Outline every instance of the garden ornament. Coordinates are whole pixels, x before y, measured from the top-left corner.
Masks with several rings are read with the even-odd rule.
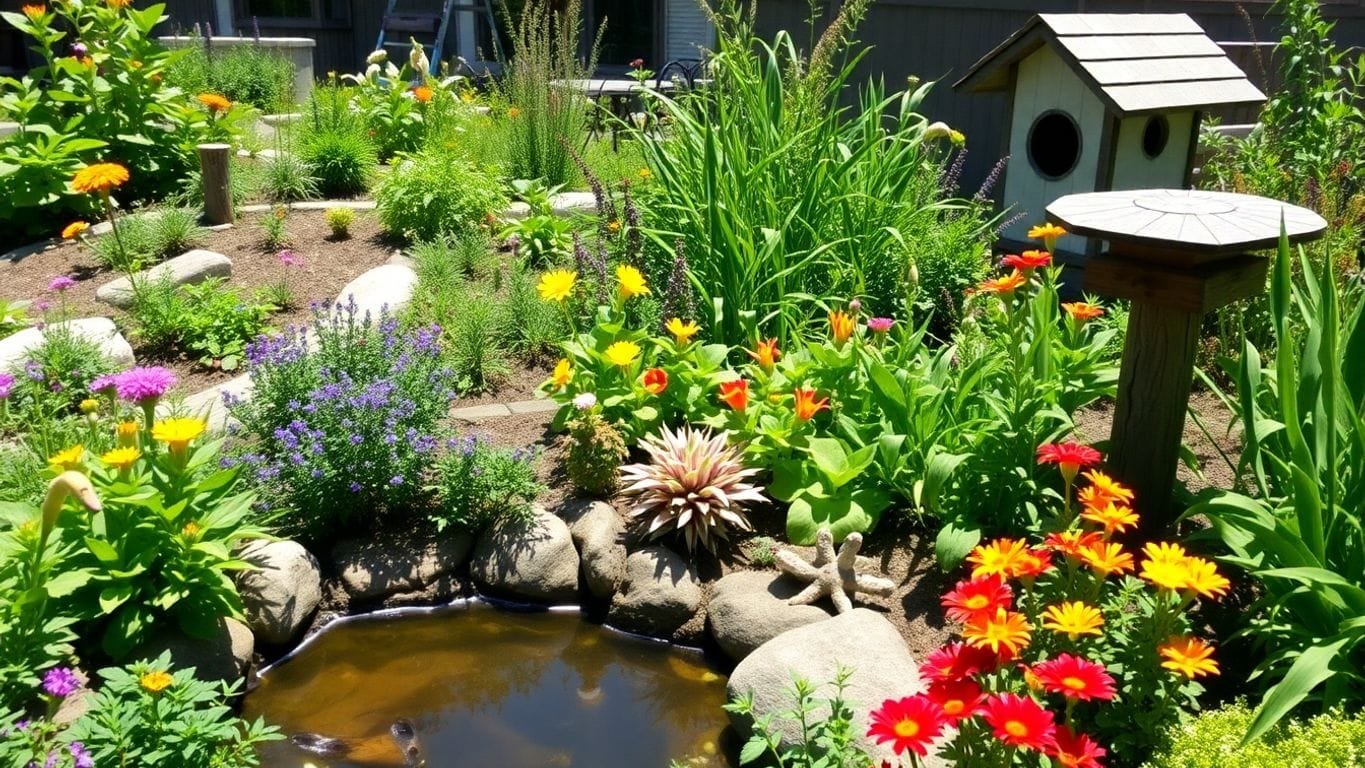
[[[776,554],[776,562],[782,572],[809,583],[802,591],[788,600],[791,605],[813,604],[826,595],[830,597],[838,613],[845,613],[853,608],[851,597],[860,592],[882,596],[890,594],[895,588],[894,582],[882,577],[857,573],[855,569],[857,554],[863,541],[860,533],[850,533],[835,554],[833,533],[827,527],[817,531],[815,559],[808,563],[791,549],[781,549]]]

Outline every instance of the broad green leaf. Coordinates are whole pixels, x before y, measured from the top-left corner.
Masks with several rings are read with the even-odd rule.
[[[1285,675],[1264,697],[1242,742],[1245,746],[1258,739],[1288,714],[1316,688],[1335,674],[1330,665],[1349,641],[1350,637],[1334,639],[1330,642],[1309,647],[1302,652]]]
[[[956,522],[946,522],[941,528],[935,540],[935,555],[943,571],[951,571],[961,564],[966,557],[980,542],[982,533],[979,528],[960,527]]]

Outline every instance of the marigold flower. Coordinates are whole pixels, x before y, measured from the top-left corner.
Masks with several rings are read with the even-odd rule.
[[[735,411],[742,412],[747,409],[749,383],[746,379],[742,379],[719,383],[719,399]]]
[[[1160,666],[1191,679],[1220,673],[1218,664],[1212,657],[1214,648],[1197,637],[1181,637],[1172,639],[1158,648],[1160,656],[1165,659]]]
[[[650,292],[645,279],[640,270],[633,266],[627,265],[619,265],[615,271],[621,297],[626,300],[638,296],[648,295]]]
[[[1134,570],[1134,557],[1129,553],[1125,552],[1120,544],[1112,542],[1095,541],[1082,546],[1079,551],[1080,559],[1098,575],[1105,577],[1115,573]]]
[[[1038,464],[1056,464],[1059,468],[1068,484],[1072,483],[1079,469],[1097,465],[1102,459],[1101,454],[1092,447],[1073,441],[1060,443],[1039,445],[1036,452]]]
[[[606,223],[606,228],[610,233],[615,234],[620,232],[622,228],[621,222],[617,220],[612,220]]]
[[[1060,768],[1104,768],[1098,760],[1107,754],[1106,750],[1087,735],[1074,733],[1064,725],[1058,725],[1052,746],[1045,751]]]
[[[950,725],[977,714],[984,695],[980,685],[969,679],[952,681],[937,681],[931,682],[925,694],[929,700],[939,706]]]
[[[1045,249],[1050,252],[1055,251],[1056,241],[1066,234],[1066,230],[1058,225],[1048,223],[1031,227],[1026,234],[1029,238],[1043,242]]]
[[[139,678],[139,682],[142,688],[152,693],[159,693],[169,687],[174,683],[173,677],[168,673],[164,671],[153,671],[144,674]]]
[[[135,447],[128,446],[112,449],[99,457],[103,464],[119,471],[124,471],[131,467],[141,456],[141,452]]]
[[[22,12],[30,21],[35,21],[47,13],[47,9],[45,5],[33,4],[27,4],[22,6]]]
[[[1187,579],[1183,588],[1207,598],[1225,595],[1230,587],[1230,581],[1219,573],[1214,563],[1203,558],[1191,557],[1186,560],[1186,567]]]
[[[517,107],[509,107],[506,114],[508,118],[514,119],[520,116],[521,110]]]
[[[140,429],[140,424],[135,421],[125,421],[118,424],[115,429],[117,446],[126,447],[136,445]]]
[[[572,295],[575,285],[577,276],[577,272],[566,270],[552,270],[542,275],[537,286],[538,293],[543,300],[562,302]]]
[[[899,755],[911,750],[921,756],[926,756],[929,744],[942,733],[945,722],[942,709],[925,695],[919,695],[898,700],[885,700],[880,708],[870,713],[867,735],[880,744],[890,742],[895,753]]]
[[[1007,578],[1013,576],[1027,547],[1023,540],[1002,538],[974,548],[965,560],[975,566],[971,572],[973,578],[990,575],[999,575]]]
[[[669,320],[665,327],[674,337],[677,344],[681,345],[685,345],[689,343],[693,336],[699,332],[699,328],[698,324],[692,321],[683,321],[681,318],[675,317]]]
[[[1056,657],[1033,665],[1032,669],[1045,691],[1062,694],[1066,698],[1086,701],[1097,700],[1110,701],[1116,696],[1115,681],[1102,665],[1067,653],[1062,653]]]
[[[69,240],[78,238],[88,230],[90,225],[86,221],[77,220],[67,225],[61,232],[62,239]]]
[[[132,0],[107,0],[107,5],[114,10],[120,10],[131,5]]]
[[[1051,254],[1045,250],[1028,250],[1018,254],[1006,255],[1000,263],[1004,266],[1023,271],[1026,275],[1031,270],[1050,265],[1052,261]]]
[[[204,434],[207,425],[203,420],[196,418],[169,418],[157,422],[153,425],[152,432],[153,439],[166,444],[173,455],[182,455],[189,443]]]
[[[798,387],[793,391],[795,415],[799,421],[809,421],[820,411],[829,409],[828,397],[816,400],[817,393],[814,388],[806,387]]]
[[[1103,537],[1099,532],[1075,530],[1068,530],[1049,534],[1044,541],[1043,546],[1062,553],[1066,557],[1079,560],[1082,556],[1081,549],[1103,541]]]
[[[1127,506],[1110,502],[1102,507],[1086,506],[1081,514],[1081,518],[1098,524],[1102,526],[1106,535],[1111,535],[1116,532],[1122,532],[1136,525],[1139,519],[1139,515]]]
[[[852,316],[840,310],[830,311],[828,317],[831,335],[836,345],[842,345],[854,334],[856,323]]]
[[[920,665],[920,672],[923,677],[931,681],[959,681],[979,674],[993,672],[1000,662],[998,656],[987,649],[978,648],[959,641],[941,647],[931,652]]]
[[[420,85],[412,88],[412,93],[415,100],[421,103],[426,103],[430,102],[433,96],[433,90],[429,87],[424,85]]]
[[[1010,295],[1016,290],[1027,282],[1027,277],[1016,269],[1007,275],[985,280],[976,287],[976,292],[991,293],[1002,295]]]
[[[632,341],[617,341],[608,346],[605,355],[612,364],[624,368],[632,364],[638,357],[640,353],[640,347]]]
[[[1031,548],[1021,554],[1011,574],[1012,577],[1030,581],[1046,573],[1054,568],[1051,558],[1051,552],[1041,548]]]
[[[127,182],[130,177],[128,170],[123,166],[116,163],[97,163],[82,168],[73,175],[72,185],[74,190],[81,193],[90,193],[105,194]]]
[[[198,537],[201,532],[201,528],[197,522],[193,521],[188,521],[182,528],[182,536],[188,540],[192,540]]]
[[[638,177],[642,180],[649,180],[653,175],[651,170],[646,167],[641,167],[637,173]]]
[[[1104,315],[1105,311],[1102,307],[1084,302],[1070,302],[1061,304],[1062,309],[1075,321],[1082,324],[1090,320],[1095,319]]]
[[[745,352],[765,371],[771,373],[777,360],[781,359],[781,353],[778,348],[776,337],[765,340],[758,340],[755,350]]]
[[[99,401],[93,398],[87,398],[82,400],[81,400],[78,406],[82,414],[89,415],[96,413],[99,409]]]
[[[85,455],[85,448],[78,444],[60,451],[48,458],[48,464],[55,469],[59,469],[63,471],[77,470],[82,468]]]
[[[994,614],[981,614],[974,617],[965,626],[962,633],[968,643],[979,648],[987,648],[998,654],[1002,653],[1012,658],[1029,645],[1032,628],[1023,614],[998,607]]]
[[[1142,551],[1145,557],[1141,565],[1140,576],[1159,588],[1174,591],[1180,591],[1189,580],[1188,558],[1183,548],[1176,544],[1162,542],[1145,544]]]
[[[1092,469],[1083,473],[1083,477],[1087,479],[1091,484],[1092,493],[1096,499],[1102,498],[1111,501],[1131,504],[1134,497],[1134,492],[1101,471]],[[1104,506],[1104,503],[1098,503],[1089,504],[1093,506]]]
[[[964,623],[983,613],[993,614],[997,608],[1011,609],[1013,605],[1011,588],[1000,575],[990,575],[968,580],[959,581],[956,586],[942,597],[941,602],[949,619]]]
[[[225,113],[231,109],[231,102],[225,97],[219,94],[213,93],[202,93],[197,95],[197,100],[211,112],[217,114]]]
[[[571,381],[573,377],[573,371],[571,363],[567,358],[561,358],[556,364],[550,378],[551,385],[557,390],[565,388]]]
[[[642,385],[645,390],[652,395],[658,396],[668,388],[669,380],[667,373],[662,368],[651,368],[644,373],[642,380]]]
[[[1041,751],[1051,745],[1056,731],[1056,723],[1053,715],[1032,698],[1010,693],[1003,693],[989,697],[983,707],[983,716],[996,738],[1007,745]]]
[[[1104,622],[1100,610],[1081,601],[1069,601],[1049,606],[1044,610],[1042,626],[1057,633],[1066,635],[1073,641],[1081,635],[1102,635],[1101,628]]]

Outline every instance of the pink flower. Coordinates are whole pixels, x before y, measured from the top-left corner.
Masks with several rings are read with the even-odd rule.
[[[889,331],[895,322],[894,319],[885,317],[875,317],[867,319],[867,326],[870,331],[877,333],[885,333]]]
[[[636,58],[629,63],[631,67],[638,70],[643,68],[645,63],[642,58]]]
[[[44,313],[51,308],[51,302],[46,300],[39,300],[34,305],[35,310],[41,313]]]
[[[52,278],[47,289],[52,292],[62,292],[76,285],[77,281],[66,275],[60,275]]]
[[[294,266],[299,261],[293,251],[289,249],[286,249],[279,252],[278,255],[279,261],[285,266]]]
[[[115,385],[119,398],[142,406],[149,401],[154,402],[162,396],[178,382],[174,372],[163,367],[138,367],[117,375],[115,379]]]
[[[14,376],[8,373],[0,372],[0,400],[6,399],[12,392],[15,381]]]
[[[117,387],[118,374],[111,374],[98,377],[90,382],[88,388],[91,393],[96,394],[106,394]]]

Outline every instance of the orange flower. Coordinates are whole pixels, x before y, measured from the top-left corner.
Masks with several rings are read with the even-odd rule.
[[[853,335],[856,325],[854,318],[841,310],[835,310],[828,314],[831,335],[836,345],[841,346]]]
[[[68,240],[75,239],[84,233],[90,227],[87,222],[78,220],[69,224],[61,231],[61,238]]]
[[[231,107],[231,102],[225,97],[221,95],[213,93],[201,93],[195,98],[212,113],[219,114],[227,112]]]
[[[1190,574],[1188,564],[1189,559],[1182,548],[1178,545],[1166,543],[1149,543],[1143,546],[1143,553],[1146,557],[1141,564],[1140,576],[1161,589],[1176,591],[1183,589],[1190,580]]]
[[[46,14],[47,10],[45,5],[29,5],[27,4],[22,6],[22,12],[30,21],[35,21]]]
[[[129,172],[124,166],[114,163],[97,163],[85,167],[77,171],[73,176],[72,185],[77,192],[106,194],[111,190],[120,186],[129,180]]]
[[[1022,613],[1009,611],[1002,607],[997,607],[994,614],[979,614],[965,625],[962,634],[965,640],[974,647],[987,648],[996,653],[1013,657],[1029,645],[1031,627]]]
[[[1161,657],[1166,660],[1162,662],[1161,667],[1181,674],[1190,679],[1210,675],[1217,675],[1219,671],[1218,663],[1212,658],[1213,648],[1202,640],[1193,636],[1172,639],[1158,648]]]
[[[1127,506],[1111,502],[1102,507],[1087,506],[1081,514],[1083,519],[1102,525],[1107,536],[1116,532],[1122,532],[1136,525],[1139,519],[1139,515]]]
[[[1100,470],[1091,469],[1081,474],[1091,483],[1093,503],[1082,497],[1082,502],[1090,506],[1105,506],[1109,501],[1131,503],[1134,497],[1133,491],[1114,480]],[[1105,499],[1108,501],[1102,501],[1098,499]]]
[[[976,291],[1001,295],[1012,295],[1014,291],[1027,282],[1027,277],[1017,269],[1007,275],[987,280],[977,286]]]
[[[814,388],[806,387],[799,387],[794,390],[795,403],[794,407],[797,418],[801,421],[809,421],[820,411],[829,409],[828,398],[816,399],[817,392]]]
[[[106,0],[109,7],[115,10],[120,10],[131,5],[131,0]]]
[[[1053,569],[1050,551],[1039,548],[1027,550],[1021,554],[1012,572],[1011,576],[1027,581],[1031,581]]]
[[[746,379],[740,379],[719,384],[720,400],[734,410],[742,413],[747,407],[749,383]]]
[[[520,116],[521,112],[520,108],[514,107],[509,107],[506,114],[508,118],[514,119]]]
[[[642,380],[643,388],[652,395],[656,396],[661,394],[667,389],[669,381],[667,373],[662,368],[651,368],[644,373]]]
[[[1186,562],[1187,579],[1185,585],[1185,589],[1207,598],[1225,595],[1230,586],[1230,581],[1219,573],[1214,563],[1199,557],[1189,557]]]
[[[1103,768],[1099,760],[1106,755],[1108,751],[1086,734],[1076,734],[1065,726],[1058,726],[1052,747],[1046,751],[1060,768]]]
[[[1003,266],[1021,270],[1026,273],[1034,269],[1050,265],[1052,260],[1050,252],[1043,250],[1029,250],[1016,255],[1012,254],[1004,257],[1001,262]]]
[[[1061,553],[1065,556],[1074,559],[1080,559],[1082,549],[1095,543],[1101,542],[1103,537],[1097,532],[1072,530],[1049,534],[1042,545]]]
[[[1062,309],[1074,320],[1082,324],[1092,319],[1095,319],[1104,315],[1106,311],[1100,306],[1083,302],[1061,303]]]
[[[1080,559],[1098,575],[1105,576],[1120,572],[1134,570],[1134,557],[1129,553],[1125,552],[1120,544],[1109,542],[1097,541],[1083,547],[1079,550]]]
[[[419,103],[425,103],[430,102],[433,96],[433,92],[431,88],[423,84],[412,89],[413,96]]]
[[[997,575],[1008,578],[1015,574],[1027,549],[1024,540],[1003,538],[975,547],[966,559],[975,566],[971,572],[973,578],[991,575]]]
[[[764,371],[769,372],[773,370],[776,361],[780,359],[781,353],[778,348],[776,338],[771,338],[765,341],[759,340],[754,351],[746,351],[749,356],[755,360]]]

